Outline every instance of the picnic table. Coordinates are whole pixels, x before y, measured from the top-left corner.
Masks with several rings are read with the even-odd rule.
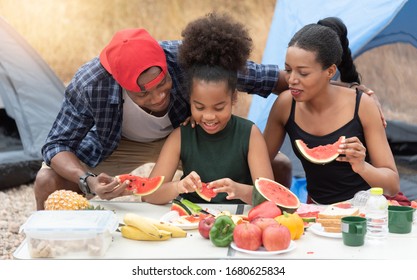
[[[231,247],[216,247],[208,240],[201,237],[197,229],[189,229],[186,238],[172,238],[166,241],[139,241],[123,238],[119,232],[112,233],[113,241],[106,253],[97,259],[202,259],[283,259],[290,260],[297,259],[306,260],[313,259],[320,260],[327,259],[344,260],[371,259],[380,260],[387,259],[396,260],[417,259],[417,226],[414,222],[412,232],[408,234],[393,234],[389,233],[387,239],[375,241],[366,239],[364,246],[356,247],[349,247],[344,245],[341,236],[329,235],[316,230],[307,229],[302,237],[294,241],[294,245],[288,252],[276,254],[258,252],[248,253],[236,250]],[[148,203],[101,201],[97,203],[109,210],[113,210],[122,224],[125,213],[133,213],[150,218],[159,219],[170,210],[170,205],[153,205]],[[251,206],[239,204],[200,204],[203,208],[207,207],[221,211],[228,211],[232,214],[246,214]],[[17,249],[14,254],[15,259],[31,259],[28,249],[26,239]],[[73,255],[69,254],[61,258],[75,259]],[[82,258],[91,258],[87,256]]]

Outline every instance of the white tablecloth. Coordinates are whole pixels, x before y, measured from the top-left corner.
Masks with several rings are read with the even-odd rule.
[[[262,258],[289,259],[378,259],[417,259],[417,225],[414,224],[411,234],[389,234],[387,238],[381,241],[366,240],[364,246],[356,247],[344,246],[341,238],[333,238],[321,236],[307,230],[301,238],[295,241],[296,247],[289,252],[273,255],[251,254],[239,252],[229,247],[225,248],[216,247],[208,240],[201,237],[197,229],[189,230],[187,238],[172,238],[166,241],[159,241],[155,242],[130,240],[122,237],[119,232],[113,232],[113,241],[108,250],[102,259],[248,259]],[[158,219],[170,210],[170,205],[161,206],[134,202],[110,202],[104,201],[98,203],[106,209],[114,211],[121,222],[125,213],[132,212],[147,217]],[[250,208],[246,206],[231,205],[201,204],[203,208],[208,207],[222,211],[226,210],[234,214],[246,213]],[[24,241],[13,254],[16,259],[30,259],[26,241]],[[62,258],[76,259],[89,257],[72,255],[67,255]]]

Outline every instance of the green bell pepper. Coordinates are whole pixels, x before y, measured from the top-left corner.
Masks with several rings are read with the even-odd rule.
[[[234,222],[230,216],[222,215],[224,216],[221,216],[217,217],[209,233],[209,237],[211,241],[215,246],[220,247],[226,247],[230,245],[230,244],[233,240],[233,233],[235,226]]]

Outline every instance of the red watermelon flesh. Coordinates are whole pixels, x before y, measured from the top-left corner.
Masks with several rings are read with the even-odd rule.
[[[150,194],[156,191],[162,184],[164,180],[164,176],[159,176],[152,178],[146,178],[130,174],[122,174],[115,177],[122,183],[128,180],[130,181],[129,185],[127,188],[128,190],[132,190],[135,195],[139,195],[142,196]]]
[[[201,190],[197,188],[196,192],[200,197],[206,201],[210,202],[212,198],[214,198],[217,194],[213,189],[209,188],[207,183],[202,183],[202,187]]]
[[[353,207],[351,203],[349,202],[341,202],[333,204],[333,206],[340,208],[347,209],[348,209]]]
[[[328,163],[336,159],[340,155],[337,151],[341,143],[345,138],[345,136],[341,136],[336,142],[332,144],[322,145],[312,148],[310,148],[300,139],[295,140],[296,146],[305,159],[309,160],[311,163],[322,164]]]
[[[255,187],[253,191],[252,200],[253,207],[261,203],[266,200],[274,202],[281,210],[289,213],[293,213],[299,208],[300,204],[298,197],[287,188],[279,183],[269,179],[265,178],[258,178],[255,182]]]
[[[180,216],[184,216],[192,214],[191,213],[191,212],[186,206],[179,202],[175,200],[172,202],[171,209],[171,210],[176,211],[178,212]]]

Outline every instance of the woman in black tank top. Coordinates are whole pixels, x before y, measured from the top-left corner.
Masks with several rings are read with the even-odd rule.
[[[339,18],[327,18],[315,24],[307,25],[297,32],[289,43],[285,63],[286,79],[289,85],[289,90],[281,94],[272,107],[264,133],[266,139],[271,160],[273,159],[284,141],[285,133],[289,134],[295,152],[301,160],[305,169],[309,196],[318,203],[328,204],[349,199],[358,191],[375,187],[382,187],[386,195],[396,195],[400,189],[398,172],[386,136],[384,127],[381,123],[381,115],[375,102],[368,96],[349,88],[332,85],[330,81],[339,69],[341,82],[359,84],[360,80],[350,53],[346,27]],[[341,155],[334,161],[325,165],[314,164],[305,160],[293,145],[296,139],[301,139],[310,147],[335,143],[340,136],[347,137],[337,150]]]

